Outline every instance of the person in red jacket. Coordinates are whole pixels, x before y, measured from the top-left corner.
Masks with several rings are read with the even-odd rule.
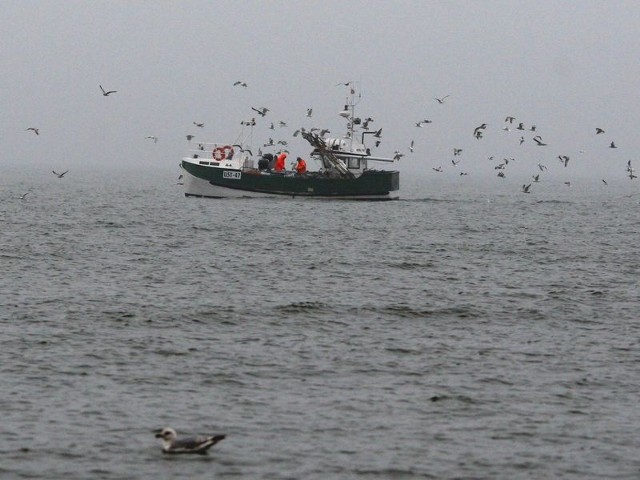
[[[297,157],[296,171],[298,175],[302,175],[306,173],[307,169],[306,162],[301,157]]]
[[[287,153],[283,150],[277,157],[275,165],[275,171],[278,172],[283,172],[285,169],[285,162],[287,157]]]

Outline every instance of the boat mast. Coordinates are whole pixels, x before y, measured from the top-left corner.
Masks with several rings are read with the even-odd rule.
[[[348,120],[347,129],[347,134],[350,140],[349,149],[353,148],[355,125],[355,107],[361,99],[360,93],[356,102],[356,98],[355,81],[350,81],[345,84],[347,91],[345,103],[345,110],[340,114]]]

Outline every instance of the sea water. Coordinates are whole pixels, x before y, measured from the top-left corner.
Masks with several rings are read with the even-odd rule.
[[[0,283],[0,477],[85,479],[214,478],[324,479],[455,478],[500,479],[535,478],[596,479],[640,478],[640,394],[638,198],[631,183],[623,189],[546,185],[523,195],[518,184],[446,183],[418,177],[402,179],[401,201],[355,202],[294,199],[224,200],[185,198],[173,171],[93,173],[72,170],[61,180],[48,173],[4,176],[1,184]],[[171,425],[180,434],[228,434],[207,456],[164,456],[153,430]]]

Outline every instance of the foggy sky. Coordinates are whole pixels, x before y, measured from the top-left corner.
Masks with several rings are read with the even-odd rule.
[[[252,106],[272,109],[254,130],[254,148],[270,137],[287,140],[293,156],[309,154],[307,142],[290,136],[296,127],[325,127],[342,134],[344,122],[338,115],[346,94],[336,83],[355,80],[363,96],[357,114],[375,118],[374,127],[383,129],[382,144],[374,153],[391,157],[397,149],[406,154],[396,166],[402,173],[432,175],[431,168],[441,165],[450,176],[462,170],[476,176],[496,176],[488,156],[517,158],[512,171],[529,176],[542,161],[560,178],[584,175],[624,179],[627,160],[636,161],[640,143],[636,130],[640,120],[640,6],[636,1],[343,1],[32,1],[4,0],[0,17],[0,131],[2,146],[0,166],[42,165],[44,170],[101,166],[174,168],[187,149],[186,133],[204,141],[233,141],[240,132],[240,121],[253,117]],[[536,147],[530,140],[519,146],[520,131],[502,132],[507,114],[528,125],[535,124],[548,147]],[[483,140],[472,138],[473,129],[482,123],[489,124]],[[451,167],[453,147],[464,149],[459,167]],[[269,132],[268,123],[285,120],[290,127]],[[108,98],[101,95],[98,85],[119,91]],[[569,167],[561,167],[557,155],[570,155]],[[414,123],[427,118],[434,122],[419,130]],[[451,94],[443,106],[432,98]],[[237,79],[248,83],[247,89],[232,86]],[[143,138],[149,134],[159,137],[157,145]],[[416,141],[413,155],[406,149],[412,139]],[[40,128],[40,136],[24,130],[29,127]],[[595,136],[595,127],[605,128],[606,134]],[[204,130],[193,126],[193,121],[205,122]],[[313,108],[313,118],[306,118],[306,108]],[[607,148],[613,140],[620,148]]]

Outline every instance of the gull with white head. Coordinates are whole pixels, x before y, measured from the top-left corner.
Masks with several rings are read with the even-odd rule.
[[[191,437],[178,440],[176,431],[171,428],[165,428],[156,432],[155,437],[161,439],[163,444],[162,453],[173,454],[185,453],[198,454],[206,454],[209,448],[210,448],[225,438],[227,436],[222,434],[211,436],[205,436]]]

